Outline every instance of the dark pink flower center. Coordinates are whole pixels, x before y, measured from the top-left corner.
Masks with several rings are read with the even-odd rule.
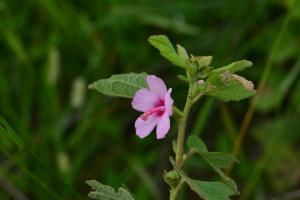
[[[146,121],[149,116],[154,115],[159,116],[163,115],[163,114],[165,110],[164,106],[157,106],[152,108],[151,108],[142,114],[140,117],[142,120]]]

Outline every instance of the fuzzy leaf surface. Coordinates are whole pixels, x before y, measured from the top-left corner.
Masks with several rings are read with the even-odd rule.
[[[132,98],[136,92],[138,90],[142,88],[147,88],[146,78],[147,74],[145,73],[126,73],[128,74],[123,74],[113,75],[109,78],[105,79],[101,79],[89,85],[89,89],[94,89],[103,94],[107,96],[117,97]]]
[[[253,83],[240,76],[235,74],[231,74],[230,72],[226,72],[219,74],[220,73],[215,73],[210,76],[207,80],[208,84],[208,91],[205,95],[213,96],[221,100],[226,102],[229,101],[239,101],[246,98],[250,97],[256,93],[254,89]]]
[[[109,186],[102,184],[99,182],[95,180],[89,180],[85,182],[93,189],[92,193],[91,191],[88,196],[93,199],[100,200],[134,200],[134,199],[128,191],[121,187],[118,190],[118,192],[115,191],[115,189]]]

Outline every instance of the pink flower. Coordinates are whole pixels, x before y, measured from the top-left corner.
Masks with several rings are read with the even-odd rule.
[[[171,96],[172,89],[167,90],[165,83],[159,78],[153,75],[148,75],[146,79],[149,89],[144,88],[137,91],[134,97],[133,96],[132,106],[134,109],[144,113],[136,120],[135,125],[136,133],[141,139],[149,135],[153,129],[157,126],[156,133],[157,139],[163,139],[168,132],[170,128],[170,117],[172,114],[172,110],[173,100]]]

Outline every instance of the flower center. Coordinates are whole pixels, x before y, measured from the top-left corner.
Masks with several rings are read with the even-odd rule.
[[[142,120],[146,121],[148,117],[155,114],[155,115],[159,115],[159,116],[163,114],[161,113],[163,113],[165,109],[164,106],[159,106],[152,108],[143,113],[140,117]]]

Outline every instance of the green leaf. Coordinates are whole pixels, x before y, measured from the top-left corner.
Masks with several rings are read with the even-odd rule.
[[[211,181],[201,181],[189,178],[185,174],[181,169],[177,168],[175,164],[172,162],[173,165],[175,169],[181,177],[189,186],[193,191],[197,193],[199,197],[203,198],[205,200],[230,200],[230,196],[235,195],[235,191],[227,185],[221,182]]]
[[[186,83],[189,83],[189,81],[187,77],[183,75],[178,75],[177,78],[182,81]]]
[[[225,184],[221,182],[206,181],[202,181],[194,180],[189,178],[185,178],[186,183],[190,186],[190,188],[198,194],[198,195],[206,200],[230,200],[230,196],[234,195],[235,193]]]
[[[115,191],[114,188],[110,187],[111,186],[104,185],[95,180],[89,180],[85,182],[95,191],[90,192],[88,196],[93,199],[100,200],[134,200],[134,199],[128,191],[121,187],[118,190],[118,192]]]
[[[207,80],[208,84],[208,92],[205,94],[208,95],[213,96],[223,101],[238,101],[249,97],[255,94],[256,92],[254,89],[253,82],[249,81],[242,77],[235,74],[231,74],[228,71],[220,74],[217,73],[213,73]]]
[[[191,149],[193,148],[200,152],[208,152],[207,148],[204,142],[198,137],[194,135],[192,135],[188,137],[187,142],[189,148]]]
[[[232,155],[224,152],[200,152],[200,155],[206,160],[211,163],[211,165],[217,168],[227,168],[231,165],[230,164],[237,161]]]
[[[232,179],[225,175],[221,169],[224,168],[228,168],[232,162],[237,162],[237,161],[232,155],[224,152],[200,152],[199,154],[219,175],[226,184],[237,194],[239,193],[237,189],[237,187],[236,183]]]
[[[107,79],[101,79],[89,85],[89,89],[94,89],[103,94],[108,96],[119,97],[132,98],[136,92],[138,90],[142,88],[147,88],[146,78],[147,74],[145,73],[127,73],[129,74],[125,74],[113,75]]]
[[[180,178],[177,172],[175,171],[177,170],[171,170],[173,171],[171,171],[166,172],[165,170],[163,177],[165,181],[171,188],[175,188],[178,185]]]
[[[183,49],[179,47],[180,49],[178,53],[179,53],[178,55],[174,48],[167,36],[163,35],[152,35],[154,36],[150,36],[148,40],[151,45],[152,45],[160,51],[160,54],[175,65],[184,68],[186,68],[186,60],[184,54]]]
[[[224,152],[209,152],[205,144],[198,136],[192,135],[187,139],[188,148],[196,150],[196,153],[212,167],[219,175],[222,179],[232,190],[236,194],[238,194],[237,187],[234,181],[228,177],[222,172],[222,168],[227,168],[231,165],[230,164],[237,161],[232,155]]]
[[[221,73],[227,71],[231,72],[232,73],[233,73],[244,70],[244,69],[252,66],[254,64],[250,61],[246,60],[239,60],[241,61],[237,61],[230,64],[226,66],[213,70],[212,72],[216,72]]]
[[[200,69],[204,67],[208,67],[211,63],[213,58],[212,56],[192,56],[192,57],[191,61],[197,64],[197,68]]]
[[[189,57],[185,48],[178,44],[176,45],[177,47],[177,53],[180,58],[184,60],[187,60]]]

